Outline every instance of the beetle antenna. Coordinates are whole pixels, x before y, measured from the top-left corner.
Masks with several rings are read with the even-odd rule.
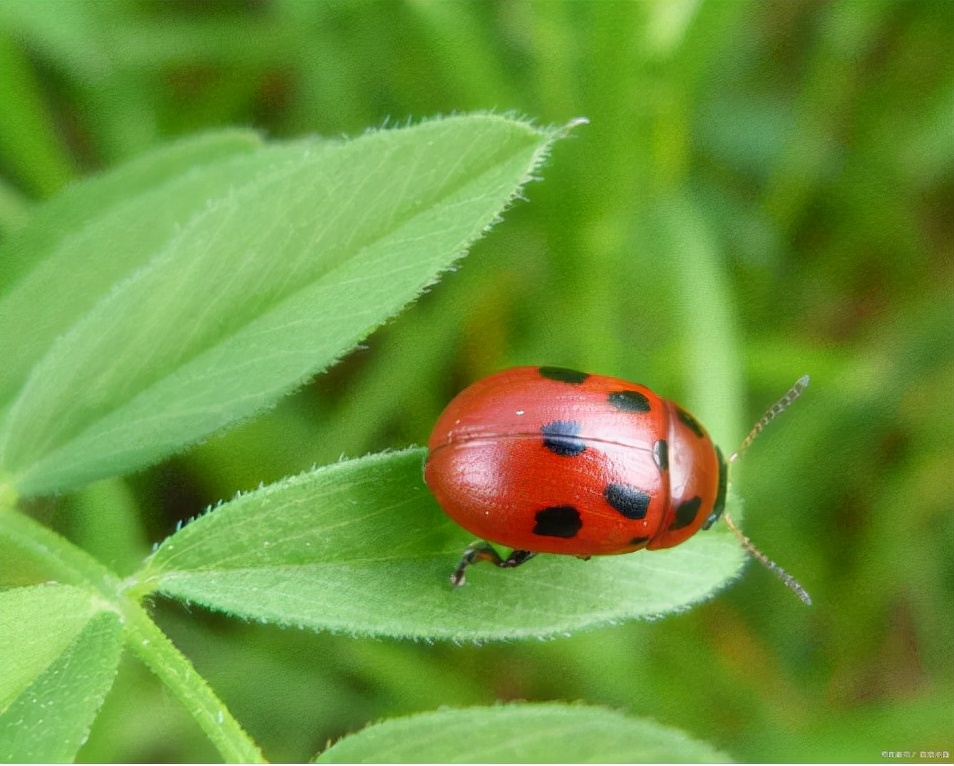
[[[736,461],[768,424],[791,405],[805,390],[809,384],[809,375],[804,375],[796,381],[783,397],[770,407],[756,423],[738,448],[728,459],[730,464]],[[722,514],[726,524],[739,540],[747,552],[773,573],[807,605],[811,605],[812,601],[808,593],[798,581],[754,546],[750,539],[737,527],[729,514]]]
[[[755,547],[748,537],[743,534],[736,525],[729,514],[723,514],[723,518],[729,528],[737,537],[747,552],[755,558],[765,567],[772,572],[802,600],[806,605],[812,605],[811,597],[796,579]]]
[[[799,378],[783,397],[770,407],[753,427],[739,447],[729,458],[729,463],[735,462],[767,425],[786,409],[802,394],[809,384],[809,376],[805,375]]]

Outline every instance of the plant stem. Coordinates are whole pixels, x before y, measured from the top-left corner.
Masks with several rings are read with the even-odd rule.
[[[95,590],[123,619],[125,644],[151,669],[192,715],[227,762],[265,762],[262,753],[191,663],[173,644],[142,607],[124,591],[121,581],[109,570],[82,550],[29,517],[4,509],[0,514],[0,536],[35,562],[51,580]]]
[[[262,753],[191,663],[173,644],[142,607],[129,600],[125,609],[125,643],[160,679],[174,694],[197,722],[227,762],[236,763],[265,763]]]

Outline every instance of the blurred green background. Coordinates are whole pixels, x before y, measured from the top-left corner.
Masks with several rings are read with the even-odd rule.
[[[306,760],[330,740],[384,716],[501,700],[580,700],[601,703],[683,729],[742,760],[884,761],[883,751],[954,751],[954,109],[954,5],[949,2],[541,1],[167,2],[3,0],[0,17],[0,234],[22,227],[35,204],[75,180],[177,137],[222,126],[251,126],[276,139],[314,133],[335,137],[439,114],[475,110],[514,111],[548,125],[590,119],[557,146],[543,176],[454,272],[334,369],[266,415],[127,481],[105,482],[37,509],[39,516],[119,569],[129,568],[129,538],[147,548],[205,505],[315,464],[424,441],[443,404],[468,381],[511,364],[555,364],[639,380],[688,406],[730,451],[763,409],[804,372],[813,375],[810,390],[749,452],[733,478],[746,503],[746,531],[761,548],[799,578],[817,602],[809,609],[756,565],[716,599],[679,616],[600,629],[549,642],[464,646],[386,642],[254,626],[158,601],[157,618],[273,760]],[[81,757],[93,761],[216,760],[217,752],[147,670],[128,658]],[[692,326],[686,300],[711,304],[712,325]]]

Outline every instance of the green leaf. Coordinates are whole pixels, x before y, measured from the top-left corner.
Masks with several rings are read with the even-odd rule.
[[[414,449],[332,465],[291,478],[240,497],[199,518],[163,542],[140,575],[137,587],[248,618],[281,624],[370,635],[463,640],[480,640],[555,635],[585,627],[677,611],[710,595],[738,572],[744,556],[735,540],[721,527],[701,534],[674,549],[584,560],[562,556],[540,556],[516,571],[475,566],[464,588],[453,589],[448,578],[472,537],[440,511],[421,479],[424,450]]]
[[[17,588],[0,593],[0,636],[3,642],[3,651],[0,655],[0,710],[5,709],[14,697],[19,694],[62,653],[89,621],[102,608],[93,603],[89,592],[74,587],[57,585],[42,585],[33,587]]]
[[[371,726],[334,744],[316,759],[319,763],[612,763],[729,762],[730,758],[709,745],[692,739],[680,731],[601,707],[552,703],[548,704],[513,704],[479,708],[451,709],[388,720]]]
[[[375,132],[338,144],[305,142],[263,150],[230,161],[219,194],[192,197],[193,215],[136,270],[107,293],[57,341],[36,366],[11,407],[2,437],[3,468],[23,495],[50,493],[144,466],[270,404],[330,364],[417,295],[489,227],[529,177],[558,133],[494,115],[474,115],[429,122],[411,128]],[[97,242],[119,255],[136,245],[115,225],[103,228],[116,238]],[[188,190],[174,184],[152,196],[151,207],[160,208]]]
[[[214,196],[231,181],[205,168],[261,145],[255,134],[243,131],[226,131],[192,138],[163,147],[107,173],[71,187],[38,210],[28,226],[0,247],[0,357],[5,360],[0,372],[0,402],[6,402],[24,383],[32,367],[48,352],[52,344],[116,284],[143,266],[188,218],[204,195]]]
[[[43,585],[0,593],[0,625],[3,644],[0,719],[0,762],[70,762],[88,735],[89,729],[113,681],[118,665],[121,646],[121,624],[117,613],[104,610],[94,594],[70,586]]]

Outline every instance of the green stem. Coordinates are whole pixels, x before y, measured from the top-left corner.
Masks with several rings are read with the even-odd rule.
[[[4,509],[0,513],[0,534],[8,544],[20,550],[34,561],[49,578],[60,582],[93,589],[114,607],[123,618],[125,643],[160,679],[192,715],[227,762],[265,762],[262,753],[186,657],[182,655],[141,606],[124,592],[121,581],[109,570],[76,546],[25,515]]]
[[[139,605],[130,601],[124,609],[126,620],[125,643],[160,679],[175,695],[207,735],[227,762],[236,763],[265,763],[262,753],[191,663],[172,643],[165,634]]]

